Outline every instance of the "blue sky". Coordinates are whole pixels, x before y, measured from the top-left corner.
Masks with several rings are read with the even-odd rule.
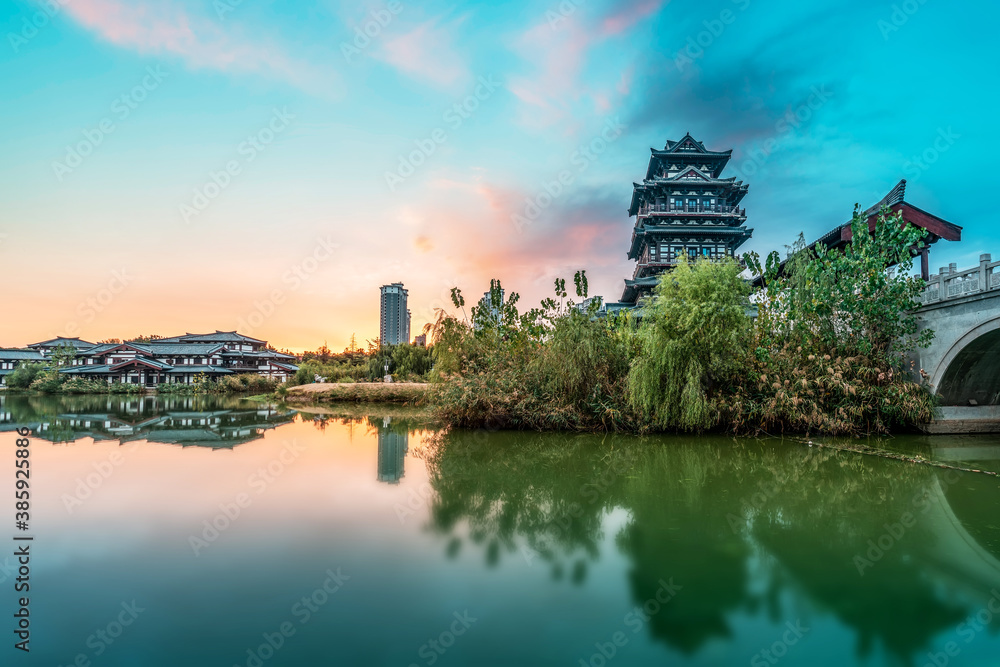
[[[626,212],[633,182],[644,175],[650,149],[690,132],[712,150],[735,150],[728,172],[751,184],[745,204],[754,236],[743,250],[781,249],[801,232],[811,240],[849,217],[855,201],[870,206],[902,178],[908,179],[907,201],[964,227],[964,242],[934,247],[931,268],[952,262],[971,267],[983,251],[1000,255],[997,215],[987,200],[998,101],[994,45],[974,28],[999,23],[996,3],[691,1],[466,3],[122,0],[54,0],[50,3],[2,1],[0,178],[0,277],[7,286],[0,345],[19,345],[61,333],[89,338],[238,328],[282,346],[303,349],[378,336],[378,285],[401,280],[409,287],[414,332],[444,304],[451,285],[479,295],[496,276],[531,304],[550,293],[552,280],[586,267],[593,292],[616,300],[633,267],[625,257],[632,223]]]

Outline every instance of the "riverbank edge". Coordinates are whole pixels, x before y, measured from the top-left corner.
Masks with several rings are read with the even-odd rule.
[[[394,383],[315,383],[295,386],[288,389],[282,400],[291,404],[304,403],[381,403],[423,406],[428,404],[432,386],[427,383]]]

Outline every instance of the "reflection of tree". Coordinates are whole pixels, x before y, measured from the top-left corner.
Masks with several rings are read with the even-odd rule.
[[[788,600],[806,597],[809,609],[832,614],[856,632],[858,655],[867,655],[877,642],[906,663],[939,633],[954,628],[971,609],[960,608],[938,596],[937,570],[930,567],[934,539],[912,501],[933,478],[932,469],[848,454],[835,454],[771,443],[707,438],[637,439],[503,433],[480,434],[455,432],[440,436],[429,466],[436,495],[432,508],[433,528],[451,537],[449,553],[457,552],[465,532],[484,550],[487,565],[494,566],[526,545],[550,564],[555,575],[573,571],[577,582],[585,579],[587,561],[598,559],[605,513],[618,507],[627,510],[632,518],[616,537],[617,547],[633,561],[628,580],[636,606],[655,598],[663,580],[672,580],[683,589],[647,622],[652,635],[686,654],[697,652],[712,638],[724,638],[731,632],[726,619],[738,610],[748,614],[767,613],[774,621],[786,617]],[[918,517],[916,525],[861,577],[853,560],[908,510]],[[761,590],[750,588],[750,565],[760,568]]]
[[[927,575],[929,552],[936,540],[919,502],[935,477],[932,469],[846,454],[834,457],[816,467],[816,472],[779,487],[754,519],[749,530],[751,537],[778,561],[789,577],[807,590],[814,604],[827,610],[856,631],[858,656],[869,656],[877,641],[903,661],[925,647],[935,634],[955,627],[968,611],[940,599]],[[889,550],[874,552],[870,567],[855,558],[867,559],[870,548],[891,529],[898,534]],[[908,512],[915,518],[912,527],[904,528],[899,520]]]
[[[613,506],[608,504],[610,489],[622,486],[622,471],[628,470],[631,454],[623,450],[604,450],[597,439],[585,436],[576,437],[555,447],[549,446],[552,438],[514,433],[463,432],[439,436],[435,454],[429,458],[431,481],[438,493],[432,508],[434,527],[443,533],[457,532],[460,524],[467,523],[470,541],[485,546],[487,564],[496,565],[504,555],[540,560],[549,564],[556,579],[569,572],[572,581],[580,582],[586,577],[586,560],[598,558],[603,512]]]
[[[733,476],[717,474],[722,460],[719,449],[704,442],[646,449],[629,481],[625,501],[629,504],[633,519],[618,536],[618,545],[634,562],[629,578],[634,601],[640,605],[656,596],[662,580],[671,580],[684,588],[648,622],[653,635],[687,654],[694,653],[712,638],[724,638],[731,635],[725,614],[747,603],[747,543],[732,530],[723,513],[717,514],[718,500],[732,493]]]

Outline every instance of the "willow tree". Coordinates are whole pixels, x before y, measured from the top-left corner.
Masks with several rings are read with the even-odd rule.
[[[640,331],[641,351],[633,361],[629,376],[629,396],[633,407],[641,412],[655,428],[700,431],[714,426],[719,421],[719,409],[714,397],[724,394],[738,378],[750,332],[750,321],[747,315],[750,286],[740,275],[743,268],[731,259],[720,261],[702,259],[692,262],[683,256],[676,269],[663,275],[651,299],[644,303]]]

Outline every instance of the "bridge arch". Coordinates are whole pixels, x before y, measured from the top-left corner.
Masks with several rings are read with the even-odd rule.
[[[943,397],[942,405],[968,405],[970,400],[974,400],[980,405],[1000,405],[1000,315],[976,326],[953,343],[938,365],[932,377],[937,380],[936,392]]]

